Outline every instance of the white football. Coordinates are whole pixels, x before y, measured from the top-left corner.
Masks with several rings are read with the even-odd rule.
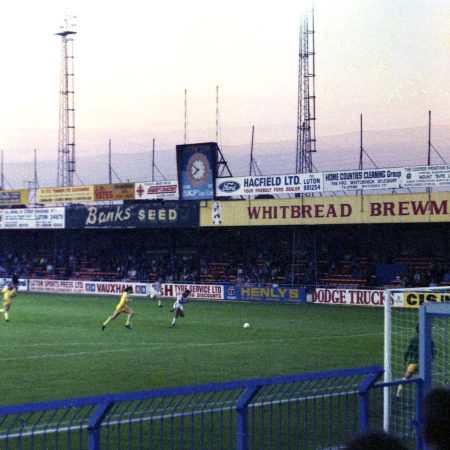
[[[250,326],[250,324],[248,323],[244,323],[243,328],[249,328]]]

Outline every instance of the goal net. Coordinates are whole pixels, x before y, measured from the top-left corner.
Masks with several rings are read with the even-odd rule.
[[[450,302],[450,286],[442,286],[438,287],[387,289],[385,298],[391,301],[385,301],[384,363],[385,373],[385,382],[403,378],[407,369],[413,358],[407,352],[413,338],[418,339],[419,309],[420,305],[429,302]],[[415,407],[415,400],[414,387],[406,384],[400,392],[396,389],[386,390],[384,401],[384,428],[400,436],[408,436],[411,432],[411,419],[414,415]],[[431,378],[433,385],[448,385],[450,381],[450,321],[448,317],[436,317],[432,319],[431,336],[431,342],[427,343],[426,351],[432,353],[432,374]],[[413,376],[418,376],[420,372],[416,371]]]

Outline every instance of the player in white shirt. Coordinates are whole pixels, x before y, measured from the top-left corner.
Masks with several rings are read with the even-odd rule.
[[[174,312],[174,316],[171,323],[171,326],[174,326],[178,317],[183,317],[185,316],[184,309],[183,305],[188,302],[188,298],[190,294],[190,290],[186,289],[183,293],[178,296],[174,304],[173,305],[173,309],[170,311]]]
[[[162,288],[160,281],[155,281],[150,288],[150,292],[148,296],[153,300],[157,299],[158,303],[158,307],[162,306],[161,296]]]

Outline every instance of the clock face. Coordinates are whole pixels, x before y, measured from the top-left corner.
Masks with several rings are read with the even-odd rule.
[[[187,172],[190,182],[195,186],[200,186],[204,184],[208,178],[209,172],[209,161],[203,153],[194,153],[189,159],[187,165]]]

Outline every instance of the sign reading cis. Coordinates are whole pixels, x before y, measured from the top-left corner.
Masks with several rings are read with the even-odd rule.
[[[404,307],[409,308],[417,308],[424,303],[431,302],[450,302],[450,293],[425,292],[406,292],[404,295]]]

